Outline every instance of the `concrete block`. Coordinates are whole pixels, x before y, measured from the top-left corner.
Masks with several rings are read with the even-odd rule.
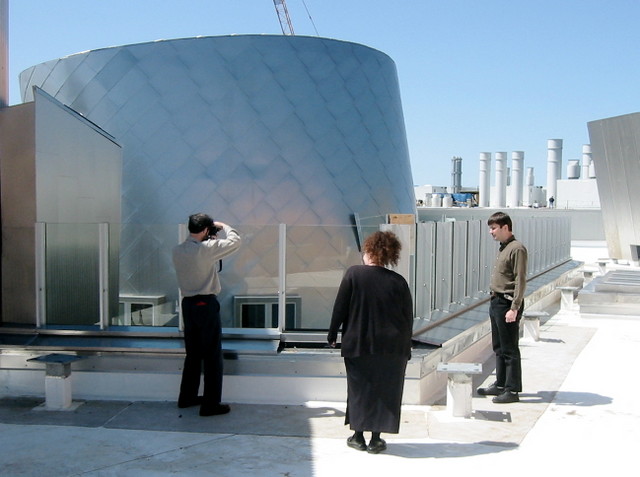
[[[469,418],[472,414],[472,374],[480,374],[483,366],[479,363],[439,363],[437,367],[437,372],[446,372],[448,375],[446,404],[447,410],[453,417],[462,417]]]
[[[45,406],[47,410],[61,410],[69,408],[72,403],[72,396],[71,377],[55,376],[45,376]]]
[[[523,340],[528,341],[532,341],[536,342],[539,341],[540,333],[540,318],[550,315],[546,312],[540,311],[525,311],[523,314],[522,327],[523,325]]]
[[[561,310],[567,311],[572,309],[574,304],[574,294],[580,287],[564,286],[556,288],[561,291]]]

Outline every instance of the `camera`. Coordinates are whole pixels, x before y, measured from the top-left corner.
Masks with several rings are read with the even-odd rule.
[[[222,228],[212,224],[208,229],[208,237],[211,238],[215,238],[217,234]]]

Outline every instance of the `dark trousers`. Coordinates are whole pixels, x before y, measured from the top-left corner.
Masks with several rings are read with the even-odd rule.
[[[182,310],[184,326],[184,335],[186,354],[184,364],[180,389],[180,400],[190,401],[197,397],[200,383],[201,371],[204,370],[204,381],[203,404],[208,405],[220,404],[222,392],[223,368],[223,359],[221,345],[221,335],[220,306],[215,295],[198,295],[193,297],[185,297],[182,301]]]
[[[519,341],[519,326],[523,310],[523,306],[519,309],[516,321],[508,324],[505,320],[505,315],[511,306],[511,301],[501,296],[492,296],[489,311],[491,323],[492,337],[492,344],[496,359],[496,385],[504,388],[513,392],[522,392],[522,384],[521,357],[518,343]]]

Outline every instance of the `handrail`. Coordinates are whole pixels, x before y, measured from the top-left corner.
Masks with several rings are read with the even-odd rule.
[[[487,297],[469,306],[455,312],[448,316],[427,325],[413,332],[411,337],[414,337],[422,334],[467,312],[489,301],[491,297]],[[561,266],[573,260],[570,258],[546,270],[534,275],[527,279],[527,283]]]

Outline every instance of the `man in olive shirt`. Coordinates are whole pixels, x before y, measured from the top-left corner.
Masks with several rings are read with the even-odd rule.
[[[221,403],[223,371],[223,360],[221,342],[220,306],[216,296],[221,289],[217,266],[220,260],[238,250],[241,244],[241,238],[233,228],[221,222],[215,222],[208,215],[199,213],[190,216],[188,226],[190,234],[185,241],[173,248],[173,259],[179,287],[182,295],[182,312],[186,353],[178,402],[178,407],[183,408],[200,405],[200,416],[210,416],[228,413],[230,409],[228,405]],[[198,396],[202,368],[204,368],[204,390],[202,398]],[[222,229],[225,238],[217,238],[216,234]]]
[[[488,220],[489,232],[495,240],[500,242],[500,247],[492,273],[490,286],[491,296],[489,312],[491,323],[493,349],[496,356],[496,381],[490,387],[478,389],[478,394],[495,396],[492,402],[499,403],[519,402],[518,393],[522,391],[521,358],[518,344],[519,338],[519,326],[524,306],[524,294],[526,286],[527,264],[528,255],[525,247],[513,235],[511,218],[503,212],[496,212]]]

